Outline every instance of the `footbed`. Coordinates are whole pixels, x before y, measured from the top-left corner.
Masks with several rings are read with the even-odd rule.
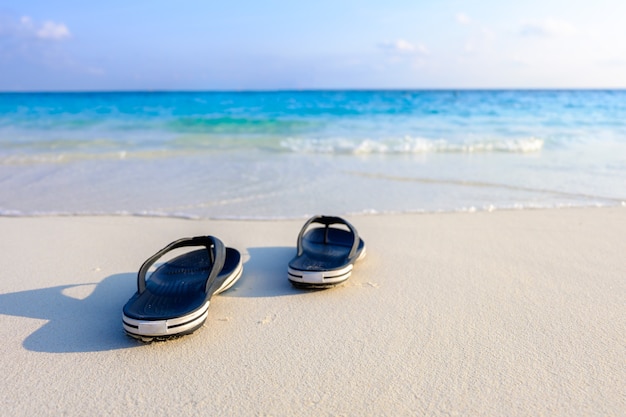
[[[289,264],[289,268],[305,271],[323,271],[339,269],[347,265],[356,259],[364,248],[364,241],[360,238],[356,254],[352,260],[348,259],[353,243],[354,236],[348,231],[335,228],[329,228],[325,244],[325,228],[316,228],[307,231],[303,237],[302,242],[303,254],[293,259]]]
[[[221,287],[238,266],[240,262],[240,253],[232,248],[226,248],[226,255],[223,267],[207,293],[205,293],[206,280],[211,267],[209,255],[206,249],[197,250],[183,254],[159,266],[146,281],[146,290],[140,294],[136,293],[123,308],[124,315],[131,318],[141,320],[164,320],[184,316],[202,307],[215,291]]]

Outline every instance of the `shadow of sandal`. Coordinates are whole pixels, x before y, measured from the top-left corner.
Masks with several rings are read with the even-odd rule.
[[[296,255],[296,247],[288,246],[286,247],[260,247],[248,248],[249,259],[244,264],[244,270],[242,278],[229,290],[219,295],[221,297],[273,297],[295,295],[302,295],[307,293],[293,287],[288,279],[287,270],[288,263]]]
[[[136,273],[110,275],[98,284],[94,284],[95,289],[83,299],[68,296],[82,285],[69,285],[38,289],[0,295],[0,314],[44,320],[48,320],[45,324],[30,335],[23,342],[23,347],[30,351],[55,353],[76,352],[90,352],[123,349],[143,345],[126,336],[121,325],[121,310],[123,303],[136,288]],[[83,284],[87,291],[92,284]]]

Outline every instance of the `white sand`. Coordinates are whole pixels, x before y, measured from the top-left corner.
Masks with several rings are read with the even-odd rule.
[[[626,416],[626,208],[450,214],[362,216],[349,218],[367,242],[368,254],[345,285],[327,291],[305,292],[292,289],[286,278],[286,265],[294,252],[296,236],[303,221],[194,221],[174,219],[100,217],[0,218],[0,310],[2,382],[2,416],[85,415],[120,416],[256,415],[307,416],[331,415],[618,416]],[[192,335],[171,341],[144,345],[123,335],[120,309],[135,290],[136,271],[145,259],[177,237],[212,234],[245,253],[245,274],[232,290],[213,299],[205,326]]]

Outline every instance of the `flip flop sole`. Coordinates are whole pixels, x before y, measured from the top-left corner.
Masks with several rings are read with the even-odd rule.
[[[129,317],[123,314],[123,328],[128,335],[144,342],[150,342],[156,340],[166,340],[190,334],[200,328],[205,322],[208,316],[209,299],[200,308],[193,312],[179,317],[160,320],[140,320]],[[231,274],[218,289],[214,291],[212,295],[221,293],[229,289],[236,283],[243,273],[243,264],[240,262]]]

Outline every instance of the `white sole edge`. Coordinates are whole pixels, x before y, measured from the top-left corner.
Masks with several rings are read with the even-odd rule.
[[[289,280],[296,283],[319,285],[336,285],[348,279],[352,272],[354,264],[365,257],[366,251],[364,247],[359,256],[354,263],[340,269],[324,271],[305,271],[294,269],[288,267]]]
[[[134,336],[150,338],[158,337],[171,336],[189,331],[202,325],[208,316],[208,308],[211,301],[207,301],[202,307],[194,312],[184,316],[165,320],[139,320],[128,317],[123,314],[123,326],[125,331]]]
[[[243,264],[241,260],[240,261],[234,273],[223,283],[221,287],[216,290],[213,294],[214,295],[219,294],[227,290],[233,286],[239,279],[242,275],[243,271]]]

